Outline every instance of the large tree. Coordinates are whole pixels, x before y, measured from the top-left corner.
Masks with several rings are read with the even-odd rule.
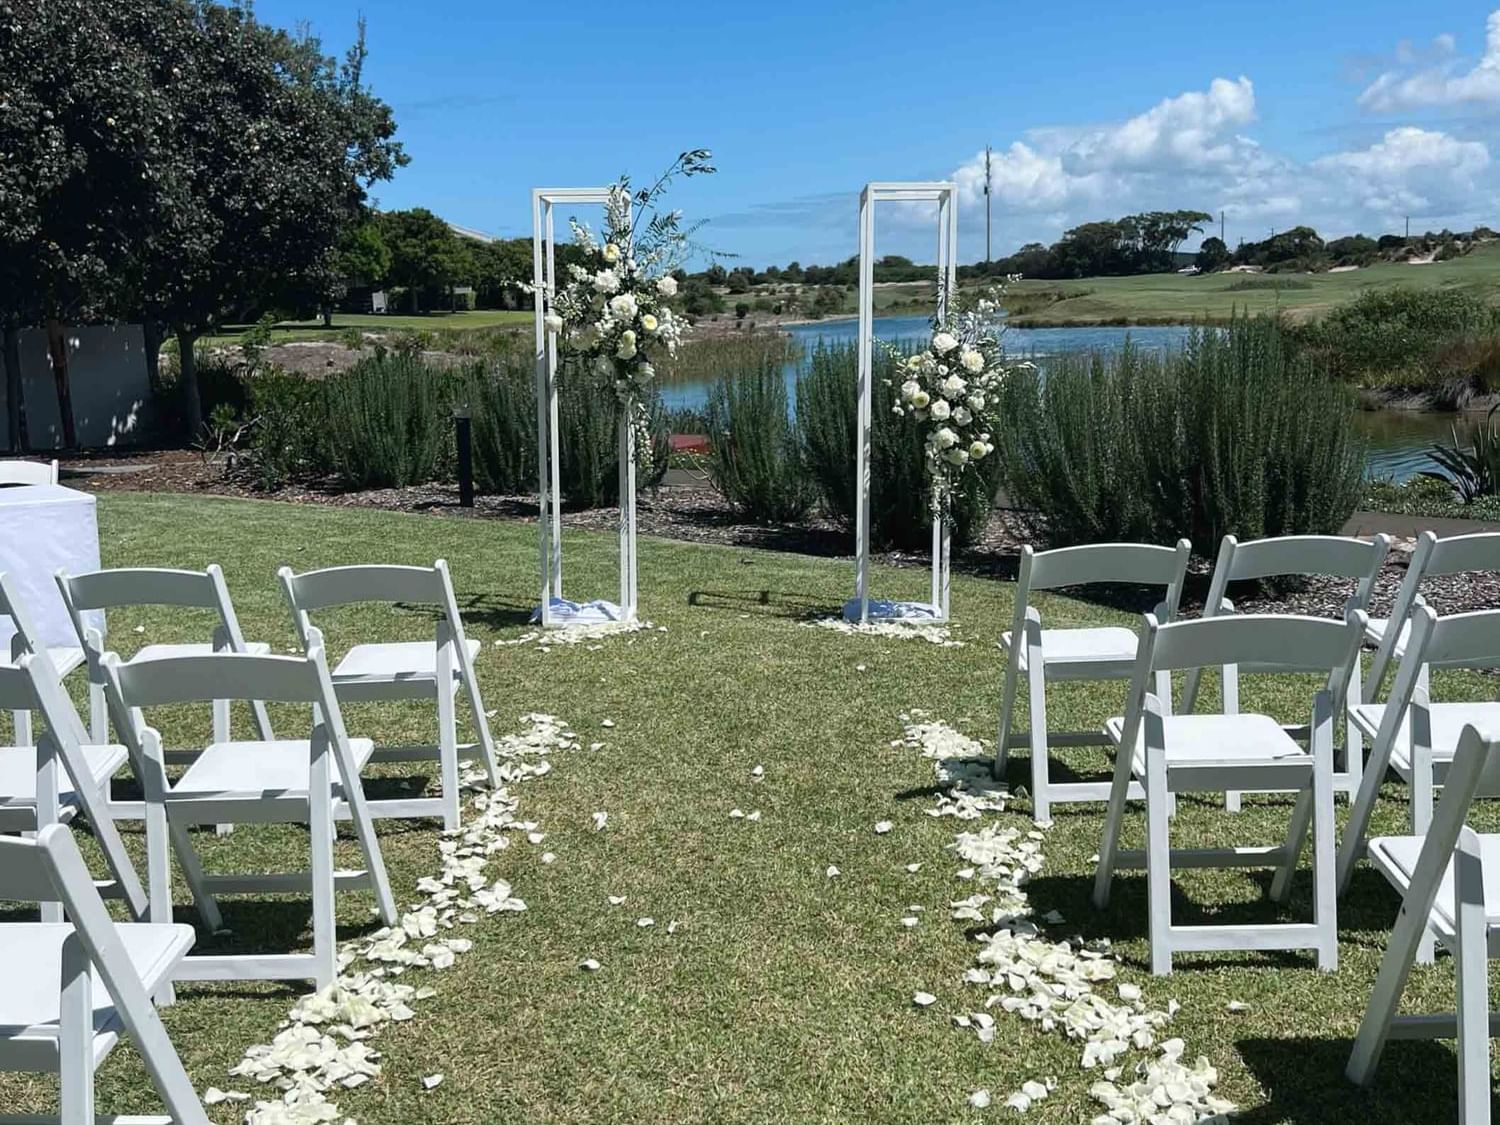
[[[469,280],[474,271],[474,261],[465,240],[454,232],[449,225],[426,208],[414,208],[409,210],[386,212],[380,216],[381,234],[392,255],[388,279],[395,285],[407,288],[413,313],[419,311],[421,293],[425,290],[444,290]]]
[[[324,54],[317,39],[258,24],[247,6],[223,6],[200,0],[154,0],[155,19],[135,32],[152,43],[160,69],[159,80],[174,96],[171,141],[162,177],[167,186],[139,249],[145,265],[139,303],[143,315],[169,327],[179,344],[183,418],[191,433],[202,425],[194,353],[196,339],[219,323],[244,315],[269,298],[292,291],[315,294],[325,289],[341,235],[364,214],[366,187],[390,176],[404,161],[390,109],[363,84],[364,27],[342,63]]]
[[[28,443],[16,334],[23,325],[47,325],[64,444],[76,444],[63,324],[119,314],[139,287],[141,231],[162,200],[160,153],[171,122],[171,95],[158,81],[150,43],[132,32],[162,6],[155,0],[49,0],[41,4],[19,0],[0,0],[0,323],[3,327],[9,438],[13,449]]]

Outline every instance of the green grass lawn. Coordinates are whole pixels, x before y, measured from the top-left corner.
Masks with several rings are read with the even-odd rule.
[[[935,1122],[1010,1117],[1001,1102],[1026,1079],[1057,1077],[1057,1091],[1027,1116],[1040,1122],[1079,1122],[1100,1111],[1086,1093],[1097,1073],[1079,1070],[1080,1045],[1001,1012],[989,1046],[949,1020],[978,1006],[984,991],[960,983],[976,945],[947,904],[974,892],[947,846],[962,825],[924,815],[933,802],[931,763],[893,746],[904,709],[921,708],[981,737],[992,733],[1003,663],[993,644],[1010,616],[1010,584],[958,576],[952,593],[959,649],[802,627],[805,614],[833,612],[853,587],[849,562],[643,539],[640,561],[642,611],[665,630],[552,650],[490,643],[519,635],[536,592],[534,526],[237,500],[115,493],[98,499],[104,564],[223,565],[246,634],[285,650],[295,639],[273,572],[355,562],[450,562],[470,633],[486,642],[478,667],[497,736],[518,729],[521,714],[548,711],[574,725],[585,748],[556,755],[551,775],[519,786],[520,815],[548,834],[540,847],[517,835],[491,866],[530,907],[465,929],[478,947],[447,973],[403,977],[438,989],[413,1020],[382,1031],[383,1076],[335,1097],[342,1113],[366,1124],[522,1122]],[[1219,1093],[1241,1104],[1244,1122],[1441,1122],[1454,1118],[1457,1063],[1449,1045],[1392,1044],[1373,1091],[1352,1089],[1341,1074],[1398,902],[1368,870],[1341,907],[1341,971],[1321,975],[1307,955],[1186,955],[1168,980],[1148,976],[1144,878],[1123,876],[1105,914],[1087,902],[1101,818],[1097,807],[1063,806],[1046,838],[1047,866],[1029,888],[1037,912],[1061,911],[1056,936],[1111,937],[1126,980],[1141,984],[1152,1007],[1183,1004],[1170,1029],[1221,1069]],[[249,1044],[269,1041],[294,996],[279,986],[186,984],[164,1019],[199,1088],[236,1085],[225,1073]],[[1265,797],[1230,817],[1208,801],[1184,800],[1173,830],[1182,842],[1279,842],[1290,803]],[[1179,916],[1275,920],[1258,875],[1196,872],[1180,882]],[[309,919],[301,901],[226,903],[235,945],[305,942]],[[300,862],[297,832],[250,827],[204,843],[208,867]],[[398,904],[436,867],[434,826],[381,822]],[[430,637],[431,618],[413,609],[324,614],[335,653],[356,639]],[[612,535],[565,535],[568,593],[610,595],[617,572]],[[114,614],[110,630],[121,647],[197,636],[206,626],[165,610]],[[390,704],[348,711],[350,732],[391,740],[428,736],[431,710]],[[1055,728],[1094,726],[1119,709],[1118,691],[1065,686],[1049,703]],[[103,1109],[141,1112],[145,1076],[123,1051],[100,1072]],[[1290,718],[1305,715],[1312,685],[1291,677],[1246,686],[1247,700]],[[1414,974],[1408,1002],[1431,1011],[1453,1000],[1448,959]],[[1046,597],[1041,611],[1054,624],[1133,620],[1128,614],[1081,601]],[[0,1104],[36,1113],[50,1105],[50,1086],[11,1076],[0,1080]],[[917,596],[926,573],[875,569],[880,596]],[[368,896],[340,896],[341,937],[370,926]],[[182,744],[207,725],[207,715],[164,715],[168,743]],[[1492,682],[1439,673],[1437,696],[1491,692]],[[1399,830],[1406,806],[1392,786],[1376,827]],[[1311,875],[1304,864],[1290,910],[1308,910]],[[966,1100],[979,1087],[995,1093],[995,1107],[980,1115]],[[758,824],[729,818],[733,807],[763,812]],[[916,989],[939,997],[924,1011],[910,1003]],[[924,906],[917,927],[900,925],[910,904]],[[1030,823],[1021,799],[1002,822]],[[1130,816],[1128,843],[1145,833],[1139,812]],[[1104,755],[1085,751],[1079,766],[1102,768]],[[436,1072],[446,1079],[429,1093],[419,1080]],[[607,829],[593,831],[593,811],[608,811]]]
[[[1231,273],[1191,276],[1168,274],[1061,281],[1023,280],[1010,291],[1020,301],[1014,321],[1019,325],[1075,325],[1125,323],[1181,323],[1197,319],[1223,320],[1238,312],[1258,313],[1288,310],[1300,317],[1314,318],[1368,290],[1396,287],[1473,289],[1492,301],[1500,294],[1500,245],[1489,244],[1457,259],[1425,265],[1386,263],[1341,273],[1252,275]],[[1287,285],[1283,288],[1259,288],[1280,281]],[[1248,280],[1258,288],[1241,288]]]

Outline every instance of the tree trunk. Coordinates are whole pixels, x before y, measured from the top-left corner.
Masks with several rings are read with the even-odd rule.
[[[147,318],[142,322],[145,364],[149,386],[154,394],[158,389],[160,376],[159,367],[160,349],[165,337],[165,327],[151,318]]]
[[[323,324],[325,328],[333,328],[333,311],[331,306],[325,306],[322,311]]]
[[[419,306],[418,289],[416,285],[412,285],[409,291],[411,302],[411,311],[414,315],[419,313]]]
[[[198,438],[203,422],[201,397],[197,378],[195,352],[196,332],[179,326],[176,331],[179,353],[179,379],[181,384],[183,420],[187,439],[192,442]]]
[[[22,380],[20,349],[20,329],[14,325],[7,325],[4,330],[3,345],[3,357],[5,376],[9,448],[12,453],[28,452],[30,446]]]
[[[77,447],[76,427],[72,409],[69,370],[68,345],[63,326],[57,318],[49,318],[46,325],[49,349],[56,388],[60,420],[62,425],[64,447],[72,449]]]

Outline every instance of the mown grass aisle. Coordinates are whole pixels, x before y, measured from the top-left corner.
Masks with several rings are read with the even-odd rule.
[[[554,755],[551,775],[520,787],[520,819],[537,822],[538,844],[517,833],[490,866],[529,907],[464,929],[477,946],[449,972],[405,978],[437,989],[412,1020],[381,1032],[382,1078],[336,1096],[341,1112],[361,1122],[924,1122],[1011,1116],[999,1103],[1029,1078],[1059,1081],[1027,1119],[1071,1123],[1097,1115],[1076,1044],[995,1009],[995,1038],[986,1045],[951,1022],[984,998],[961,980],[977,948],[948,905],[976,888],[954,877],[953,820],[933,818],[932,764],[901,746],[902,714],[916,707],[976,737],[991,738],[1003,662],[994,644],[1009,617],[1011,585],[959,577],[954,584],[957,649],[803,627],[808,612],[833,612],[853,586],[848,562],[643,539],[640,560],[642,614],[664,628],[583,646],[494,645],[519,636],[536,591],[534,526],[212,499],[120,494],[99,500],[105,565],[223,565],[246,635],[284,650],[295,641],[273,572],[357,562],[450,563],[470,634],[486,642],[478,667],[496,736],[517,730],[526,712],[552,713],[577,730],[581,748]],[[1167,1031],[1220,1068],[1219,1094],[1241,1105],[1247,1121],[1445,1121],[1453,1117],[1455,1058],[1446,1046],[1393,1043],[1373,1093],[1349,1088],[1341,1072],[1397,903],[1376,875],[1363,873],[1341,911],[1341,972],[1319,975],[1308,956],[1188,956],[1165,982],[1146,974],[1144,879],[1120,878],[1110,912],[1096,915],[1087,902],[1101,818],[1097,809],[1064,805],[1047,837],[1045,868],[1027,889],[1034,907],[1063,914],[1055,936],[1112,937],[1124,980],[1141,985],[1153,1007],[1183,1004]],[[225,1073],[249,1044],[268,1041],[293,999],[283,988],[184,986],[165,1020],[198,1087],[234,1085]],[[1184,801],[1173,831],[1189,842],[1240,833],[1245,843],[1279,839],[1288,807],[1274,798],[1231,818],[1206,802]],[[616,576],[613,537],[580,533],[565,536],[565,591],[575,597],[610,593]],[[435,827],[381,822],[398,903],[434,868]],[[1183,887],[1217,914],[1273,919],[1258,877],[1198,872]],[[329,651],[376,636],[430,637],[431,619],[420,612],[355,611],[329,617]],[[285,941],[307,923],[302,909],[225,904],[235,941]],[[295,833],[243,829],[207,848],[207,862],[269,863],[293,845]],[[425,734],[432,720],[421,708],[371,707],[347,712],[349,731],[388,740]],[[1054,697],[1054,727],[1094,726],[1121,709],[1117,692],[1075,689]],[[202,629],[160,612],[111,617],[112,637],[124,649]],[[115,1061],[101,1073],[102,1104],[117,1111],[146,1086],[140,1068]],[[1416,972],[1411,999],[1429,1010],[1451,1002],[1451,964]],[[1041,603],[1050,622],[1131,621],[1124,614],[1057,597]],[[1247,702],[1298,713],[1312,692],[1280,680],[1268,691],[1247,686]],[[918,595],[925,572],[876,571],[877,594]],[[340,904],[341,938],[368,926],[368,899],[353,894]],[[3,1078],[0,1102],[43,1108],[37,1090]],[[1406,805],[1391,798],[1381,806],[1381,832],[1400,827]],[[996,822],[1027,825],[1028,802],[1016,798]],[[1307,911],[1311,880],[1304,868],[1290,910]],[[1438,695],[1490,686],[1438,677]],[[968,1095],[981,1087],[997,1095],[990,1110],[971,1109]],[[938,998],[924,1010],[910,1002],[919,989]],[[1011,781],[1024,782],[1023,752]]]

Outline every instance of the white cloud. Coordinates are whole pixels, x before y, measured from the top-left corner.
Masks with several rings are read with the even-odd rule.
[[[1465,105],[1500,105],[1500,9],[1488,16],[1485,51],[1477,64],[1465,72],[1455,61],[1443,61],[1429,67],[1409,72],[1398,69],[1383,73],[1360,95],[1359,105],[1377,112],[1395,112],[1426,108]],[[1453,35],[1440,35],[1433,41],[1439,55],[1451,55],[1456,45]],[[1416,60],[1408,47],[1397,51],[1397,62],[1404,65]]]
[[[1491,165],[1488,147],[1481,142],[1459,140],[1445,133],[1407,126],[1388,131],[1381,140],[1362,150],[1333,154],[1313,162],[1313,171],[1323,174],[1330,188],[1346,191],[1362,209],[1388,218],[1407,213],[1430,214],[1460,211],[1475,194],[1477,177]]]

